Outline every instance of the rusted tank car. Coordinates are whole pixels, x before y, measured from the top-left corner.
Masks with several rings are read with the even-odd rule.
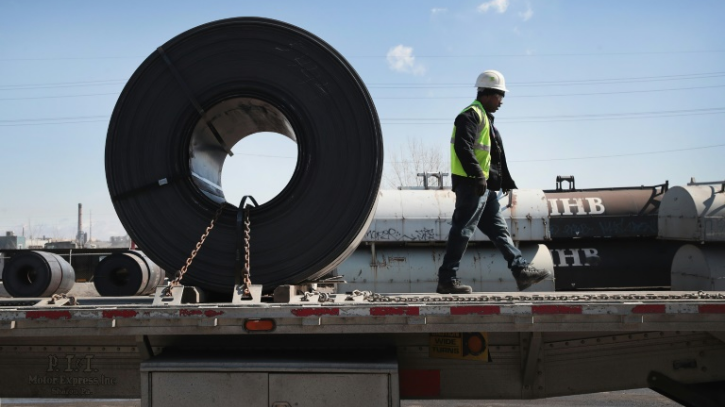
[[[499,201],[513,239],[520,244],[541,244],[548,249],[555,276],[555,290],[560,291],[603,289],[669,289],[672,283],[673,263],[676,253],[687,242],[722,241],[721,225],[725,223],[725,188],[721,185],[703,185],[691,183],[687,186],[669,188],[669,183],[649,186],[585,189],[575,189],[573,177],[559,177],[556,190],[521,189],[506,195],[499,194]],[[360,249],[364,254],[353,256],[337,270],[356,281],[364,279],[366,283],[381,289],[387,281],[401,288],[400,281],[389,278],[389,263],[380,274],[379,264],[371,260],[370,251],[404,253],[391,259],[405,259],[394,264],[394,269],[412,284],[419,281],[430,285],[439,266],[455,204],[455,194],[448,189],[381,191],[377,211]],[[481,250],[495,257],[496,250],[479,230],[471,239],[470,253],[464,256],[461,275],[466,276],[465,267],[474,269],[480,266],[473,261]],[[484,289],[507,290],[512,288],[501,282],[510,277],[504,263],[487,272],[487,283],[471,275]],[[679,261],[677,274],[688,274]],[[561,180],[570,181],[569,188],[561,188]],[[716,270],[706,276],[711,279],[720,272]],[[412,250],[410,246],[428,248]]]
[[[682,244],[678,242],[670,242],[651,239],[570,239],[550,241],[546,245],[550,251],[553,259],[556,291],[627,289],[669,289],[671,284],[670,271],[675,254]]]
[[[575,238],[656,238],[658,231],[658,211],[662,198],[668,189],[668,182],[661,185],[634,187],[588,189],[557,189],[544,191],[549,207],[551,238],[555,240]]]

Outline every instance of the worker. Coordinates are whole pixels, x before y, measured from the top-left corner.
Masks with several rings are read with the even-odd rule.
[[[476,99],[455,118],[451,144],[452,189],[456,196],[455,207],[443,262],[438,272],[437,294],[467,294],[472,292],[472,287],[461,283],[456,274],[469,240],[477,227],[489,238],[502,253],[515,279],[519,290],[523,290],[547,278],[551,273],[530,266],[512,240],[505,221],[502,217],[496,191],[502,190],[505,195],[517,187],[509,172],[500,134],[494,125],[494,113],[501,107],[506,91],[504,75],[494,70],[486,70],[478,76],[475,86],[479,89]]]

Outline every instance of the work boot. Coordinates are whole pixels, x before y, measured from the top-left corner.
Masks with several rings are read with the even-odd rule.
[[[437,287],[436,292],[439,294],[468,294],[472,293],[472,287],[467,285],[461,285],[460,279],[454,278],[450,278],[452,279],[439,281]]]
[[[529,265],[523,267],[513,268],[512,272],[515,278],[519,292],[522,291],[552,275],[549,271],[542,269],[538,269]]]

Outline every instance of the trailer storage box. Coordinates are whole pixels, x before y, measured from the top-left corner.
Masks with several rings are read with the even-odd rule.
[[[242,405],[250,407],[288,407],[306,405],[365,407],[370,406],[397,406],[398,394],[398,367],[394,355],[361,355],[352,358],[349,353],[338,355],[333,352],[327,352],[323,355],[299,354],[280,354],[266,355],[257,353],[237,355],[227,353],[203,354],[196,352],[189,354],[178,353],[169,355],[165,354],[141,364],[141,375],[142,407],[195,407],[209,405]]]

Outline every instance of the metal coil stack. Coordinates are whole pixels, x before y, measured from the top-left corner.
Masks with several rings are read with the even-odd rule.
[[[95,288],[101,296],[124,296],[147,295],[153,293],[157,287],[164,284],[165,272],[155,264],[143,253],[139,251],[128,251],[109,255],[101,260],[94,271],[93,282]]]
[[[40,251],[25,251],[17,254],[10,258],[2,271],[2,280],[5,290],[13,297],[49,297],[68,293],[75,284],[75,273],[73,268],[70,264],[57,254]]]

